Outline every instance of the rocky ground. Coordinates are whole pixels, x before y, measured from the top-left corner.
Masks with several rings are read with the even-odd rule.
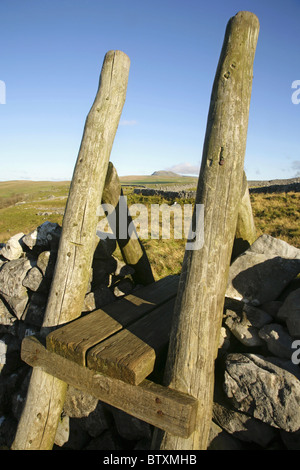
[[[218,357],[216,362],[214,406],[209,449],[300,449],[300,278],[300,250],[264,234],[243,254],[234,260],[230,268]],[[53,273],[61,229],[57,224],[46,222],[29,234],[18,234],[10,239],[0,250],[0,444],[3,449],[10,448],[22,410],[32,369],[20,360],[21,340],[27,335],[38,333],[41,326]],[[55,441],[55,449],[98,450],[149,449],[153,430],[151,426],[95,399],[69,386],[65,404]],[[110,239],[109,243],[98,243],[95,253],[88,290],[85,298],[84,311],[89,312],[115,300],[136,288],[132,280],[132,269],[114,257],[115,241]]]

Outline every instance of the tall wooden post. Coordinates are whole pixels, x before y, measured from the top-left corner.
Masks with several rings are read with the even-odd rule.
[[[252,209],[249,191],[248,184],[245,172],[244,171],[244,175],[242,193],[238,215],[237,222],[234,244],[233,246],[232,259],[233,260],[238,256],[248,249],[250,246],[257,238],[255,224]]]
[[[253,13],[243,11],[236,14],[228,23],[212,92],[201,166],[195,203],[204,205],[204,244],[200,250],[186,250],[181,274],[172,327],[164,384],[173,389],[187,393],[198,399],[199,405],[196,419],[197,427],[194,433],[187,439],[179,438],[156,430],[153,442],[153,448],[168,449],[203,450],[207,448],[208,439],[211,422],[214,381],[214,364],[217,353],[228,273],[240,202],[251,90],[253,63],[259,29],[259,21]]]
[[[108,168],[102,200],[103,203],[112,205],[115,209],[115,216],[116,222],[115,227],[116,233],[114,234],[116,238],[125,263],[134,268],[133,278],[135,282],[145,285],[150,284],[155,281],[154,279],[150,264],[145,250],[138,237],[135,229],[131,237],[128,233],[128,228],[132,223],[132,219],[128,211],[127,203],[124,202],[120,208],[120,196],[123,196],[121,185],[117,172],[113,164],[110,161]],[[120,239],[119,230],[120,211],[124,211],[127,213],[123,214],[126,224],[126,237]]]
[[[128,56],[120,51],[109,51],[104,58],[97,95],[86,120],[84,132],[74,172],[65,213],[56,265],[41,333],[45,334],[55,326],[68,322],[80,316],[89,278],[94,251],[97,221],[97,208],[101,199],[112,146],[125,100],[130,62]],[[52,449],[58,422],[64,402],[66,387],[65,383],[47,374],[38,368],[34,368],[32,374],[26,402],[19,424],[12,450],[43,450]]]

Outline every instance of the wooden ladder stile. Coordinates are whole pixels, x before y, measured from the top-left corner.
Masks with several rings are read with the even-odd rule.
[[[65,215],[57,262],[41,335],[28,337],[23,340],[21,358],[34,369],[25,405],[12,449],[52,449],[59,418],[64,402],[64,395],[68,384],[87,392],[99,399],[153,425],[155,430],[151,449],[172,450],[206,450],[211,423],[214,381],[214,364],[217,354],[228,274],[235,235],[244,233],[242,226],[246,218],[251,234],[244,237],[251,243],[255,235],[245,176],[243,170],[252,82],[253,64],[259,29],[258,17],[249,12],[239,12],[228,22],[213,87],[194,210],[193,227],[203,230],[196,222],[196,204],[204,204],[204,231],[203,244],[195,250],[189,248],[185,252],[181,275],[167,277],[155,282],[147,256],[137,236],[123,242],[116,236],[125,262],[134,267],[144,286],[123,298],[83,316],[81,312],[95,245],[96,221],[96,206],[100,200],[111,204],[118,210],[118,200],[122,192],[117,172],[108,159],[125,98],[129,66],[129,58],[119,51],[110,51],[104,59],[99,89],[93,106],[87,119],[83,138],[74,173]],[[161,357],[164,365],[165,373],[161,381],[154,380]],[[241,211],[248,217],[237,217]],[[74,228],[80,226],[80,237]],[[97,174],[94,170],[97,161],[99,165]],[[72,272],[70,266],[75,267],[76,273]]]

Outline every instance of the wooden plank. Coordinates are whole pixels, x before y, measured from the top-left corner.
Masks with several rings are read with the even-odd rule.
[[[156,358],[168,345],[175,299],[175,297],[156,309],[132,325],[102,342],[87,352],[87,366],[92,369],[96,370],[134,385],[141,383],[154,369]]]
[[[86,365],[86,354],[87,350],[138,319],[158,306],[176,295],[178,287],[179,276],[169,276],[150,285],[142,287],[133,294],[130,294],[123,298],[76,320],[52,332],[47,336],[46,341],[47,349],[61,355],[82,365]]]
[[[46,349],[37,337],[30,336],[23,339],[21,353],[22,360],[36,369],[40,369],[69,384],[92,395],[98,399],[150,424],[184,438],[188,437],[193,431],[195,427],[195,417],[197,413],[198,401],[186,394],[172,390],[147,380],[143,381],[139,386],[134,386],[79,365]]]

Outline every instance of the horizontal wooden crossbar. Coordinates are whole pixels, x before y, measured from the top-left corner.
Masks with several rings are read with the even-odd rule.
[[[146,380],[137,386],[125,383],[124,381],[113,378],[80,365],[46,349],[41,340],[33,335],[23,339],[21,353],[22,360],[33,367],[39,367],[45,372],[92,395],[98,399],[148,423],[180,437],[188,438],[195,428],[195,419],[197,412],[198,400],[188,395]]]

